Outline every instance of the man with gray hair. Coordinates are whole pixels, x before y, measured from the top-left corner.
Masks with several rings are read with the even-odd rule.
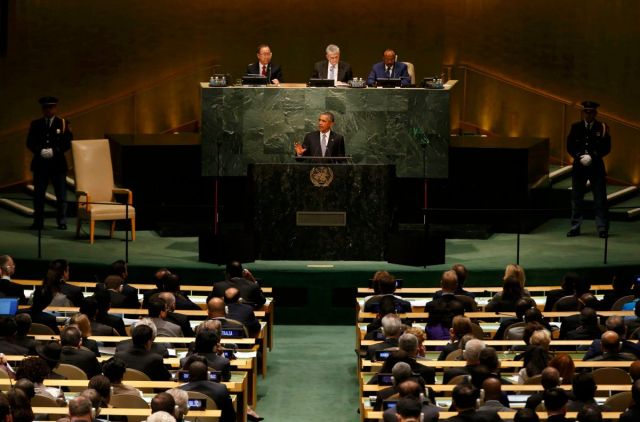
[[[333,44],[331,44],[326,47],[326,59],[315,63],[312,78],[327,79],[333,79],[337,86],[339,82],[346,83],[353,78],[352,70],[350,64],[340,60],[340,50],[338,46]]]
[[[151,352],[156,353],[160,355],[165,358],[169,357],[168,346],[166,343],[159,343],[154,341],[151,346]],[[151,318],[142,318],[136,322],[135,325],[132,325],[132,329],[139,325],[145,325],[152,329],[152,341],[157,337],[157,329],[154,323]],[[124,340],[116,344],[116,353],[130,350],[133,346],[133,343],[131,339],[127,340]]]
[[[189,410],[188,405],[188,394],[186,391],[176,388],[165,391],[169,394],[174,398],[177,408],[175,411],[175,416],[177,421],[179,422],[183,421]]]
[[[416,336],[410,333],[406,333],[401,335],[398,341],[398,351],[393,352],[385,361],[380,372],[381,373],[388,373],[392,372],[392,368],[399,362],[405,362],[410,366],[413,373],[422,378],[424,384],[435,384],[435,369],[421,364],[416,359],[418,351],[418,340]],[[373,381],[377,382],[377,377],[373,377]]]
[[[91,401],[87,398],[83,396],[79,396],[75,398],[70,400],[68,405],[69,417],[70,421],[93,421],[94,419],[92,412],[92,405]]]
[[[463,357],[466,361],[466,367],[456,367],[445,370],[443,378],[443,384],[447,384],[453,378],[460,375],[469,375],[473,376],[473,374],[478,368],[480,364],[480,353],[486,347],[483,341],[476,339],[471,339],[466,344],[463,353]]]
[[[190,324],[188,316],[179,313],[175,313],[176,305],[176,300],[174,294],[170,292],[162,292],[158,294],[158,297],[164,300],[166,304],[166,308],[167,312],[166,315],[165,320],[179,326],[181,329],[184,337],[194,337],[195,335],[193,330]]]
[[[176,422],[176,419],[170,414],[164,411],[160,411],[154,413],[147,418],[145,422]]]
[[[383,317],[381,322],[382,324],[382,329],[386,339],[380,343],[374,344],[368,347],[367,352],[367,358],[372,361],[375,357],[375,352],[398,347],[398,339],[402,333],[402,323],[399,317],[394,314],[388,314]]]
[[[393,379],[393,385],[378,391],[376,395],[376,402],[373,410],[378,411],[382,409],[382,405],[384,400],[398,393],[398,389],[397,386],[403,382],[411,378],[413,374],[410,365],[405,362],[398,362],[393,367],[391,372]]]
[[[27,302],[24,293],[24,287],[11,281],[11,277],[15,274],[15,263],[13,259],[10,255],[0,255],[0,292],[4,298],[5,297],[18,298],[20,304],[26,304]]]

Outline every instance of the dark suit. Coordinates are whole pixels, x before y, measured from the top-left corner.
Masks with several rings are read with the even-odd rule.
[[[247,329],[249,333],[249,336],[254,337],[259,333],[261,327],[259,322],[255,316],[254,312],[252,307],[248,305],[237,303],[227,305],[227,317],[230,319],[235,320],[243,324]]]
[[[452,379],[457,376],[462,375],[469,375],[473,376],[473,373],[477,370],[479,365],[467,365],[463,367],[456,367],[447,369],[444,371],[442,384],[446,384]]]
[[[196,304],[189,299],[187,294],[179,292],[174,294],[176,301],[175,310],[201,310],[201,308]]]
[[[29,355],[36,355],[36,347],[39,343],[31,336],[25,335],[26,336],[16,335],[14,342],[18,345],[27,349]]]
[[[446,419],[447,422],[500,422],[502,419],[495,412],[479,411],[473,409],[471,410],[467,410],[463,412],[459,412],[458,415]]]
[[[423,422],[434,422],[438,421],[439,417],[439,407],[433,405],[427,404],[423,404],[422,409],[422,419],[419,419]],[[395,407],[386,410],[383,414],[383,422],[397,422],[397,410]]]
[[[341,82],[347,82],[353,78],[352,70],[350,64],[339,60],[338,65],[338,69],[337,80]],[[327,60],[323,60],[315,63],[314,68],[312,75],[312,78],[328,79],[328,70],[329,64]]]
[[[138,299],[138,290],[132,287],[127,284],[123,284],[121,292],[118,293],[122,295],[127,299],[117,298],[117,303],[113,303],[113,294],[112,297],[112,301],[111,306],[115,308],[122,307],[127,308],[140,309],[140,303]],[[106,289],[104,283],[96,283],[96,289]]]
[[[101,323],[112,327],[117,331],[119,335],[123,336],[127,336],[123,319],[115,315],[109,314],[101,317],[99,315],[96,320]]]
[[[599,303],[599,309],[606,311],[611,310],[612,306],[617,300],[621,298],[629,295],[633,296],[635,295],[633,290],[629,289],[630,290],[614,290],[608,291],[604,294],[602,299]],[[628,331],[628,335],[630,335],[632,331]]]
[[[556,289],[558,290],[553,290],[546,293],[546,300],[544,308],[544,312],[552,311],[554,304],[560,299],[566,296],[571,296],[575,293],[572,291],[561,289]]]
[[[271,83],[276,78],[280,83],[284,82],[281,68],[278,64],[272,63],[267,64],[267,70],[266,75],[268,82]],[[261,66],[258,61],[247,66],[246,74],[261,75]]]
[[[364,303],[364,312],[379,312],[379,305],[383,297],[387,295],[380,294],[372,297]],[[394,306],[397,312],[404,313],[411,312],[412,308],[411,303],[407,301],[396,296],[393,296]]]
[[[21,305],[28,304],[24,294],[24,288],[23,286],[13,282],[8,279],[2,278],[0,281],[0,297],[14,298],[18,298]]]
[[[164,358],[169,357],[169,353],[167,348],[166,343],[153,342],[151,348],[151,352],[152,352],[161,356]],[[133,343],[131,339],[125,340],[116,344],[116,353],[121,352],[129,351],[134,348]]]
[[[166,381],[171,379],[171,375],[163,363],[163,359],[161,355],[135,347],[135,346],[128,350],[120,352],[116,352],[115,356],[121,358],[125,363],[127,368],[130,368],[138,370],[148,375],[151,380],[156,381]]]
[[[209,353],[191,353],[186,356],[180,362],[181,366],[183,367],[189,356],[195,354],[206,358],[207,360],[208,367],[216,370],[222,372],[222,380],[226,382],[230,380],[231,374],[230,364],[230,360],[213,352]]]
[[[113,290],[108,290],[111,300],[111,308],[139,308],[139,302],[136,301],[136,305],[132,306],[128,303],[128,298],[121,293]]]
[[[213,399],[217,406],[221,411],[221,415],[220,422],[232,422],[236,420],[236,413],[226,386],[222,384],[210,381],[196,381],[194,382],[190,382],[181,386],[180,389],[187,391],[192,391],[204,394]]]
[[[143,294],[143,299],[142,308],[147,310],[148,306],[148,302],[151,298],[152,296],[161,292],[162,291],[156,288],[145,292]]]
[[[99,350],[98,343],[94,340],[83,337],[82,340],[82,347],[87,349],[95,354],[96,357],[100,357],[101,355]]]
[[[409,364],[413,373],[420,375],[426,385],[435,384],[435,369],[421,364],[414,358],[410,357],[403,351],[398,351],[393,353],[385,361],[379,373],[392,373],[392,369],[395,364],[399,362],[404,362]],[[369,383],[373,384],[377,383],[377,377],[373,377]]]
[[[28,355],[29,349],[18,344],[12,339],[8,339],[5,337],[0,337],[0,353],[4,353],[6,355]]]
[[[208,299],[212,297],[218,297],[223,298],[226,290],[231,287],[236,287],[239,291],[244,303],[258,308],[262,307],[266,303],[266,299],[259,285],[256,283],[240,277],[232,278],[232,279],[214,283],[212,291]]]
[[[395,62],[392,69],[391,75],[388,74],[384,62],[379,62],[374,64],[369,74],[367,80],[367,84],[372,87],[378,79],[383,78],[400,78],[403,86],[409,85],[412,81],[408,72],[408,68],[406,64],[402,62]]]
[[[82,303],[84,299],[84,296],[82,292],[82,288],[66,283],[68,282],[63,282],[61,286],[61,292],[72,302],[73,306],[79,307]]]
[[[567,140],[567,152],[573,157],[572,178],[572,207],[571,226],[573,230],[579,228],[582,222],[584,206],[584,195],[586,191],[586,182],[590,181],[593,194],[597,230],[602,231],[608,230],[608,211],[606,187],[606,171],[603,159],[611,150],[611,140],[609,127],[604,123],[594,120],[588,129],[585,121],[576,122],[571,127]],[[580,157],[587,152],[592,157],[592,163],[586,167],[580,163]]]
[[[597,356],[602,354],[602,344],[600,339],[594,339],[589,348],[583,357],[583,360],[591,360]],[[640,347],[637,343],[631,342],[627,340],[622,340],[621,343],[620,352],[633,354],[635,356],[640,360]]]
[[[95,375],[101,374],[101,367],[94,353],[88,350],[84,350],[69,346],[63,346],[61,354],[60,363],[72,365],[81,369],[86,373],[88,379],[92,378]]]
[[[166,321],[173,323],[177,325],[181,328],[182,332],[185,337],[195,337],[194,331],[191,327],[188,316],[181,314],[172,312],[168,312],[166,317]]]
[[[45,325],[49,327],[53,330],[56,335],[60,333],[57,321],[55,316],[49,313],[43,311],[39,312],[35,312],[32,310],[26,311],[31,315],[32,323],[36,323]]]
[[[313,157],[345,157],[345,143],[343,135],[338,134],[331,130],[328,139],[325,154],[322,154],[320,131],[314,131],[306,134],[302,144],[302,146],[305,150],[302,156]]]
[[[373,360],[377,351],[381,351],[390,348],[398,347],[398,338],[387,338],[381,343],[377,343],[372,345],[367,348],[367,357],[369,360]]]
[[[71,141],[73,137],[67,120],[54,116],[51,124],[48,128],[45,118],[41,118],[31,122],[27,140],[27,147],[33,154],[31,168],[34,178],[34,224],[39,225],[43,224],[45,195],[49,180],[51,180],[57,197],[57,224],[66,224],[66,173],[68,169],[65,154],[71,147]],[[41,156],[42,149],[53,149],[53,158],[46,159]]]

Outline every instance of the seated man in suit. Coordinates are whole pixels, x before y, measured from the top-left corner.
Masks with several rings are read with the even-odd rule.
[[[485,347],[484,342],[478,339],[472,339],[467,342],[463,353],[463,357],[466,361],[466,365],[463,367],[457,367],[446,369],[443,376],[443,384],[447,384],[453,378],[460,375],[473,375],[473,373],[478,367],[480,363],[480,353]]]
[[[16,344],[26,348],[30,351],[28,354],[33,355],[35,354],[35,349],[38,343],[33,336],[29,336],[30,329],[32,324],[31,316],[27,313],[20,313],[15,316],[16,327],[17,329],[15,339]]]
[[[148,301],[152,296],[161,292],[165,291],[164,287],[164,283],[165,277],[171,273],[170,269],[165,268],[161,268],[155,271],[154,277],[156,284],[156,288],[143,292],[143,299],[142,308],[146,309]]]
[[[194,359],[191,357],[199,356],[204,357],[207,361],[208,367],[222,372],[222,381],[229,381],[231,376],[230,367],[230,360],[219,354],[221,352],[220,341],[220,333],[212,330],[204,329],[200,329],[196,337],[194,353],[182,359],[181,360],[181,366],[186,369]]]
[[[179,310],[200,310],[201,308],[196,304],[190,300],[187,294],[180,291],[180,279],[177,275],[173,274],[168,274],[163,278],[164,291],[171,293],[174,295],[176,303],[175,308]]]
[[[327,111],[320,114],[318,120],[318,130],[306,134],[302,144],[296,143],[294,146],[297,157],[345,157],[345,142],[343,136],[333,131],[332,128],[335,122],[335,117],[333,113]]]
[[[352,70],[350,64],[340,60],[340,50],[337,45],[331,44],[326,47],[326,59],[315,63],[312,78],[331,79],[335,81],[337,86],[338,82],[346,83],[353,78]]]
[[[69,284],[68,282],[70,278],[70,269],[69,262],[65,259],[55,259],[49,265],[49,269],[58,272],[61,280],[60,285],[60,292],[62,293],[72,302],[73,306],[80,306],[84,298],[82,291],[82,288]]]
[[[122,382],[126,369],[126,363],[117,357],[113,357],[102,364],[103,373],[109,380],[111,384],[112,395],[127,394],[142,397],[142,392],[136,388]]]
[[[450,422],[498,422],[502,419],[495,413],[477,410],[477,402],[480,395],[479,390],[469,383],[460,383],[453,389],[452,396],[452,408],[456,410],[458,414],[446,420]]]
[[[605,331],[601,337],[601,342],[602,354],[596,356],[588,360],[591,361],[632,361],[636,360],[636,356],[630,353],[624,352],[621,351],[621,347],[620,336],[615,331]]]
[[[4,353],[6,355],[26,355],[29,349],[20,345],[15,343],[15,338],[17,331],[17,325],[13,317],[0,317],[0,353]]]
[[[231,329],[240,330],[244,331],[244,325],[240,321],[234,320],[227,316],[225,302],[221,298],[213,297],[207,302],[208,320],[215,320],[220,321],[221,327],[222,330]],[[196,333],[206,325],[207,321],[205,321],[196,328]]]
[[[365,301],[364,308],[364,312],[377,312],[380,307],[380,303],[383,297],[390,296],[394,299],[395,306],[397,312],[411,312],[411,303],[394,294],[396,289],[396,281],[393,275],[385,271],[382,272],[377,272],[374,278],[374,291],[377,290],[378,294],[371,297]]]
[[[420,376],[423,380],[425,384],[435,384],[435,369],[421,364],[416,359],[418,351],[418,339],[414,334],[405,333],[398,339],[398,351],[393,353],[386,359],[380,372],[378,373],[390,373],[394,365],[399,362],[405,362],[410,365],[412,372]],[[373,377],[370,383],[377,383],[377,377]]]
[[[123,360],[128,368],[136,369],[148,375],[151,380],[156,381],[166,381],[171,379],[171,375],[164,365],[162,356],[151,351],[151,347],[153,343],[153,331],[148,325],[138,324],[132,329],[132,339],[133,347],[127,351],[116,352],[115,356]]]
[[[272,53],[268,44],[260,44],[257,49],[257,62],[249,64],[246,71],[246,74],[253,75],[261,75],[267,78],[268,83],[277,85],[283,82],[282,70],[280,66],[272,62]]]
[[[117,260],[112,263],[109,272],[110,275],[115,275],[121,277],[123,281],[123,286],[121,292],[126,298],[127,308],[140,308],[140,303],[138,299],[138,290],[134,288],[128,284],[128,267],[127,263],[123,260]],[[115,305],[112,306],[116,307]]]
[[[81,348],[82,338],[81,333],[77,327],[70,326],[63,329],[60,336],[62,349],[61,354],[60,363],[72,365],[83,370],[89,379],[94,376],[101,373],[101,367],[94,353],[87,349]]]
[[[579,275],[573,272],[567,272],[563,277],[561,287],[562,288],[549,291],[546,294],[546,300],[544,308],[544,312],[552,311],[555,304],[558,300],[564,297],[569,296],[573,296],[575,293],[575,286],[579,279]]]
[[[226,280],[214,283],[212,291],[208,298],[215,297],[224,297],[225,290],[231,287],[235,287],[240,291],[242,302],[252,306],[257,309],[261,308],[266,303],[266,299],[256,279],[249,270],[243,268],[242,264],[237,261],[232,261],[227,264],[225,272]]]
[[[464,285],[468,277],[468,271],[466,267],[462,264],[455,264],[450,268],[457,274],[457,287],[455,291],[455,295],[463,295],[468,296],[475,299],[475,294],[464,289]]]
[[[152,414],[156,414],[160,412],[166,413],[172,417],[176,417],[175,416],[176,405],[173,396],[165,392],[160,392],[153,397],[150,404],[151,412]],[[166,419],[157,419],[161,421]]]
[[[224,301],[227,308],[227,315],[229,319],[232,319],[241,323],[247,328],[249,336],[253,337],[257,336],[260,331],[261,327],[260,323],[255,316],[253,308],[251,306],[243,304],[239,302],[240,296],[240,291],[233,286],[225,291],[225,297]]]
[[[155,342],[155,338],[157,337],[157,329],[153,321],[149,318],[142,318],[136,322],[135,326],[142,325],[148,326],[152,332],[152,341],[151,352],[158,354],[164,358],[169,357],[168,346],[166,343]],[[134,347],[132,339],[127,339],[117,343],[116,348],[116,352],[122,352],[130,350]]]
[[[386,49],[383,54],[383,61],[374,64],[367,78],[367,85],[371,86],[375,86],[377,79],[394,78],[400,78],[402,87],[411,84],[411,79],[409,74],[407,65],[405,63],[396,61],[397,55],[393,49]]]
[[[157,335],[160,337],[184,337],[181,328],[177,325],[170,322],[166,321],[167,311],[166,302],[158,296],[150,300],[148,304],[148,313],[150,318],[156,326],[157,330]]]
[[[179,326],[182,332],[185,337],[193,337],[195,336],[190,324],[188,316],[183,314],[175,313],[175,309],[176,303],[175,297],[172,293],[168,292],[160,292],[157,297],[165,301],[167,310],[165,320]]]
[[[621,342],[620,349],[621,352],[633,354],[638,359],[640,359],[640,347],[637,343],[627,340],[626,337],[628,331],[623,317],[616,315],[608,317],[605,324],[606,330],[616,332],[619,336]],[[600,339],[595,339],[583,357],[583,360],[589,360],[597,356],[602,354],[602,344]]]
[[[529,409],[534,410],[542,403],[544,397],[544,391],[546,391],[559,386],[561,383],[560,375],[559,371],[555,368],[549,366],[544,369],[541,374],[541,384],[544,390],[543,392],[536,392],[530,395],[526,403],[525,407]]]
[[[384,400],[398,394],[398,386],[403,382],[411,378],[413,375],[411,368],[406,362],[398,362],[393,367],[391,373],[393,377],[393,385],[379,390],[376,395],[376,400],[373,409],[379,412],[382,408]]]
[[[544,406],[547,412],[549,422],[561,422],[572,421],[572,419],[568,419],[565,415],[567,411],[567,404],[569,399],[569,395],[565,390],[560,387],[556,387],[545,391],[543,395],[544,399]]]
[[[136,303],[132,305],[129,303],[127,297],[122,293],[123,285],[124,280],[120,276],[114,275],[110,275],[105,278],[104,283],[104,287],[109,294],[111,299],[111,306],[115,308],[139,308],[139,302],[136,301]]]
[[[368,347],[367,352],[367,359],[374,360],[376,352],[391,348],[398,348],[398,340],[402,332],[402,323],[399,317],[394,314],[387,314],[382,319],[382,327],[385,338],[383,342],[381,343],[374,344]]]
[[[425,387],[414,379],[408,379],[398,384],[398,394],[399,398],[397,407],[384,410],[383,417],[384,422],[409,421],[409,419],[403,419],[407,414],[403,412],[403,404],[409,399],[415,402],[413,407],[414,411],[411,415],[421,416],[419,420],[422,422],[433,422],[438,421],[439,412],[439,408],[431,403],[428,399],[425,399]]]
[[[15,263],[12,257],[8,255],[2,255],[0,258],[0,296],[5,297],[14,297],[19,299],[19,304],[28,304],[24,294],[24,287],[11,281],[11,277],[15,274]]]
[[[217,407],[221,410],[220,422],[232,422],[236,420],[236,413],[226,386],[222,384],[208,380],[208,368],[205,358],[201,360],[194,360],[188,368],[189,374],[189,382],[180,387],[182,390],[198,392],[206,395],[216,402]]]

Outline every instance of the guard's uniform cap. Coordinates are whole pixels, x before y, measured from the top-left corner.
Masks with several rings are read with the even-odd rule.
[[[588,101],[583,101],[581,104],[583,108],[583,110],[587,111],[596,110],[600,105],[599,103],[592,101],[590,101],[586,100]]]
[[[51,96],[44,96],[46,97],[41,97],[38,101],[40,105],[44,107],[47,106],[57,105],[59,101],[58,98]]]

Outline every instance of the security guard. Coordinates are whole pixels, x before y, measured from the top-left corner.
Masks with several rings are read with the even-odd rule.
[[[609,126],[602,122],[596,120],[598,103],[591,101],[583,101],[582,106],[582,120],[573,124],[567,139],[567,151],[573,157],[572,180],[572,205],[571,228],[567,235],[569,237],[579,236],[583,217],[584,197],[587,181],[590,181],[593,193],[596,225],[600,239],[608,237],[609,225],[606,186],[606,171],[603,159],[611,150],[611,140]]]
[[[58,228],[66,231],[66,176],[68,168],[64,153],[70,149],[73,136],[71,132],[69,121],[56,116],[58,99],[54,97],[43,97],[38,100],[42,108],[43,117],[31,122],[27,142],[27,147],[33,154],[31,165],[35,190],[34,195],[34,222],[31,228],[38,230],[43,229],[45,195],[49,180],[52,182],[57,200],[57,211],[56,215]]]

